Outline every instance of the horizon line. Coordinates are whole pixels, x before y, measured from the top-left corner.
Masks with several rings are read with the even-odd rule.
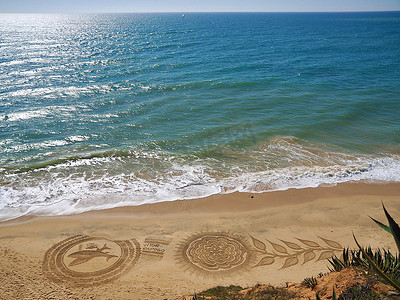
[[[173,14],[180,14],[203,13],[357,13],[380,12],[400,12],[400,8],[399,10],[343,10],[321,11],[137,11],[139,12],[130,11],[122,12],[124,11],[114,12],[106,12],[108,11],[100,12],[51,12],[47,11],[39,12],[0,12],[0,14],[154,14],[168,13]]]

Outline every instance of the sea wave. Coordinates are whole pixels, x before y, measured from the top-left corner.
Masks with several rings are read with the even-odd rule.
[[[27,167],[0,170],[0,221],[28,214],[43,215],[70,214],[93,210],[122,206],[133,206],[149,203],[206,197],[216,193],[248,192],[256,193],[297,188],[315,187],[325,184],[333,185],[344,182],[365,180],[369,181],[400,182],[400,156],[393,153],[378,155],[372,155],[338,152],[336,148],[315,144],[289,137],[277,137],[269,142],[260,144],[247,150],[225,147],[213,151],[211,156],[201,155],[197,152],[180,154],[164,152],[136,150],[112,150],[47,161]]]

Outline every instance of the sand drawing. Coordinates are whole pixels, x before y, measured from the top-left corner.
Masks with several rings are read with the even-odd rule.
[[[108,263],[109,258],[117,257],[119,256],[108,254],[106,250],[111,250],[111,248],[107,247],[105,243],[102,248],[99,248],[97,244],[93,243],[91,243],[86,246],[87,250],[82,250],[82,244],[79,245],[79,251],[74,252],[68,255],[68,257],[71,257],[75,259],[67,266],[73,266],[85,263],[94,258],[99,257],[104,257]],[[90,249],[96,249],[94,250],[88,250]]]
[[[308,240],[296,238],[298,242],[293,242],[282,240],[280,240],[281,244],[275,243],[267,240],[273,249],[272,251],[268,251],[265,243],[258,239],[257,239],[250,235],[254,247],[258,254],[262,254],[262,258],[254,267],[266,266],[274,264],[278,260],[284,260],[283,264],[280,269],[288,268],[296,265],[300,263],[304,264],[314,260],[318,261],[327,259],[341,252],[344,248],[337,242],[320,237],[318,238],[322,240],[323,244]]]
[[[188,238],[180,244],[176,253],[176,259],[180,261],[185,269],[197,273],[209,276],[210,275],[217,275],[234,272],[245,269],[251,264],[253,258],[252,251],[244,238],[230,233],[218,232],[212,232],[210,233],[204,233],[196,234]]]
[[[144,241],[144,243],[142,249],[142,254],[158,257],[158,258],[162,258],[166,250],[166,246],[170,245],[170,241],[161,239],[148,237]]]
[[[64,283],[79,286],[89,286],[106,283],[116,279],[129,271],[135,264],[139,258],[141,252],[139,243],[135,239],[119,241],[113,241],[105,238],[97,237],[90,237],[81,235],[77,235],[66,239],[52,246],[45,254],[43,264],[43,270],[45,275],[54,282]]]
[[[248,270],[249,264],[252,268],[272,265],[278,262],[282,264],[280,269],[285,269],[300,264],[304,264],[313,261],[319,261],[327,259],[342,252],[343,248],[338,242],[321,237],[318,237],[321,241],[316,242],[311,240],[296,238],[297,242],[282,240],[278,243],[267,240],[270,247],[262,241],[250,235],[249,236],[252,242],[252,246],[248,245],[246,239],[231,233],[215,232],[213,233],[202,233],[193,235],[181,243],[176,252],[176,259],[181,262],[185,269],[197,273],[205,275],[228,273],[240,270]],[[253,263],[256,258],[258,260]]]

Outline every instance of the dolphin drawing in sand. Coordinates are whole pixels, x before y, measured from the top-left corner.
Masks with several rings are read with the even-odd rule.
[[[94,258],[99,257],[105,257],[107,262],[108,262],[110,258],[117,257],[116,255],[112,255],[105,252],[105,250],[109,250],[112,248],[107,247],[106,243],[102,248],[98,248],[98,246],[96,250],[81,250],[81,245],[79,251],[73,252],[67,256],[75,259],[69,264],[69,266],[73,266],[85,263]]]

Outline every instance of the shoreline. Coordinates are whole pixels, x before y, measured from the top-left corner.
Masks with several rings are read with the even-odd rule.
[[[292,190],[313,189],[324,186],[335,186],[353,182],[376,183],[400,182],[400,160],[398,155],[394,153],[379,157],[366,157],[337,152],[329,152],[324,156],[323,147],[312,145],[307,148],[306,152],[310,151],[321,160],[317,165],[308,164],[306,159],[303,165],[260,171],[229,174],[230,167],[219,169],[215,166],[200,163],[189,169],[188,176],[184,175],[186,161],[179,165],[178,175],[164,177],[162,168],[155,173],[161,172],[163,179],[157,182],[150,178],[141,177],[130,179],[124,176],[107,176],[101,179],[90,176],[82,181],[80,175],[70,180],[62,176],[56,180],[49,179],[53,171],[57,174],[57,170],[38,169],[32,173],[21,173],[10,182],[6,175],[0,183],[0,192],[3,206],[0,210],[0,223],[22,217],[47,216],[80,214],[86,212],[117,208],[178,201],[183,199],[190,200],[195,200],[229,194],[254,193],[255,195]],[[304,143],[307,147],[307,142],[288,137],[277,137],[265,144],[261,144],[255,148],[264,153],[269,146],[278,147],[281,152],[287,142],[293,152]],[[203,167],[217,169],[215,176],[206,172],[204,182],[200,173]],[[83,164],[96,165],[96,160],[78,161],[77,165]],[[330,165],[330,159],[342,161],[342,163]],[[135,161],[129,158],[121,164],[131,164]],[[106,155],[104,163],[112,163],[112,159]],[[259,162],[257,158],[252,161],[246,161],[246,165]],[[72,175],[76,166],[70,166]],[[85,170],[76,170],[78,175]],[[164,161],[156,159],[155,163]],[[350,160],[345,163],[344,158]],[[102,169],[108,165],[101,165]],[[184,184],[188,181],[193,184]],[[99,175],[103,172],[99,169]],[[62,163],[59,167],[64,168]]]
[[[260,283],[283,285],[287,282],[298,282],[306,278],[327,271],[327,257],[341,254],[343,247],[355,248],[352,231],[363,245],[391,249],[395,248],[392,238],[372,222],[368,216],[385,221],[381,201],[397,221],[400,215],[400,183],[370,183],[352,182],[326,187],[294,189],[256,194],[248,193],[220,194],[193,200],[181,200],[130,207],[121,207],[66,216],[46,217],[22,217],[0,223],[0,253],[0,271],[15,274],[24,285],[17,284],[12,276],[5,276],[2,295],[32,297],[43,297],[45,291],[53,291],[60,299],[69,294],[81,298],[92,296],[97,299],[110,297],[140,299],[162,298],[173,299],[219,285],[231,285],[250,286]],[[218,255],[229,252],[228,258],[223,259]],[[38,287],[35,291],[27,288],[32,284]],[[85,258],[78,256],[93,254],[98,255]],[[220,254],[217,249],[225,249]]]
[[[250,211],[265,208],[266,206],[271,207],[300,204],[304,202],[314,201],[319,198],[332,197],[348,197],[362,194],[373,196],[396,196],[400,190],[400,182],[372,181],[363,180],[361,181],[351,181],[332,185],[324,184],[317,187],[309,187],[291,188],[283,190],[274,190],[257,193],[249,192],[218,193],[206,197],[185,199],[171,200],[137,205],[115,206],[117,207],[94,209],[77,213],[56,215],[32,214],[20,216],[15,218],[2,221],[0,219],[0,227],[4,226],[17,224],[39,219],[65,218],[72,217],[88,217],[116,215],[124,215],[135,218],[142,217],[147,217],[150,215],[174,215],[182,213],[192,213],[196,212],[213,214],[214,213],[234,213],[245,210]],[[214,211],[217,207],[220,211]]]

